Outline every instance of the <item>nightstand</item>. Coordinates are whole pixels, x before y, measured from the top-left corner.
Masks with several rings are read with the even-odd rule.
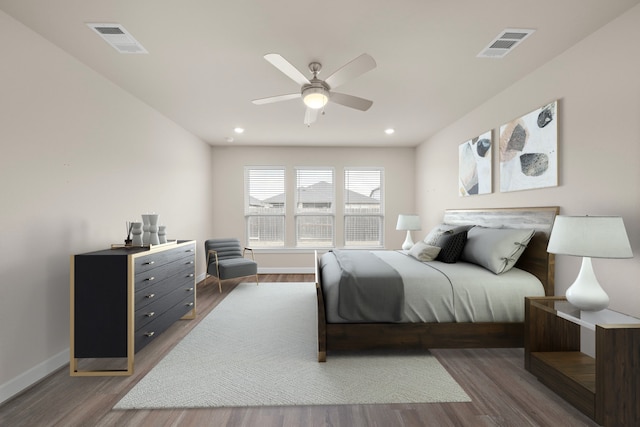
[[[581,311],[568,303],[564,297],[525,298],[525,368],[534,375],[544,384],[599,424],[607,426],[640,426],[640,319],[606,309],[596,312]],[[589,349],[590,343],[595,348]]]

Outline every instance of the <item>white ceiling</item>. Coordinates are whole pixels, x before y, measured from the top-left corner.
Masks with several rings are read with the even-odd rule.
[[[0,8],[102,75],[212,145],[415,146],[640,2],[640,0],[327,0],[323,1],[293,0],[0,0]],[[265,105],[253,105],[251,99],[296,92],[300,88],[263,58],[266,53],[279,53],[306,75],[308,62],[322,62],[321,79],[364,52],[376,59],[377,68],[339,87],[341,92],[373,100],[374,104],[366,113],[330,103],[312,127],[303,126],[304,107],[300,99]],[[119,54],[86,26],[90,22],[121,23],[150,53],[145,55]],[[535,33],[503,59],[476,58],[478,53],[505,28],[536,29]],[[232,131],[236,125],[247,129],[241,136]],[[383,132],[388,126],[397,129],[391,137]]]

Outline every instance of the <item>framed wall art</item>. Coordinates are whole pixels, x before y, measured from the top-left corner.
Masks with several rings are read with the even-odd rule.
[[[492,131],[487,131],[481,135],[465,142],[459,145],[459,171],[458,175],[459,193],[460,196],[468,196],[482,194],[487,194],[492,192]]]
[[[506,192],[557,186],[558,167],[557,148],[557,128],[558,124],[557,111],[558,100],[553,102],[501,126],[500,131],[499,149],[500,167],[500,192]]]

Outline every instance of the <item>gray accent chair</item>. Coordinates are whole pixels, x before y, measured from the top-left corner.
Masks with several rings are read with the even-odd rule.
[[[207,266],[206,270],[205,281],[209,275],[217,277],[220,292],[222,292],[221,285],[221,281],[223,280],[248,276],[255,276],[256,284],[259,284],[258,280],[257,267],[252,249],[247,247],[243,248],[238,239],[232,238],[223,238],[219,239],[209,239],[204,242]],[[248,250],[251,254],[251,259],[244,257]]]

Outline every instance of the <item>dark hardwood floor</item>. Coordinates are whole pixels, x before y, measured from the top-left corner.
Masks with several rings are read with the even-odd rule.
[[[70,377],[68,367],[64,367],[29,389],[0,406],[0,426],[237,426],[331,426],[335,427],[378,426],[597,426],[593,422],[540,383],[523,369],[523,349],[431,350],[471,398],[472,402],[460,403],[308,406],[300,407],[266,407],[158,410],[112,410],[113,406],[169,351],[241,281],[232,279],[223,283],[223,294],[218,293],[217,285],[211,278],[207,285],[199,284],[197,297],[198,319],[191,321],[179,321],[135,356],[135,374],[129,377]],[[260,275],[261,282],[314,281],[313,275]]]

